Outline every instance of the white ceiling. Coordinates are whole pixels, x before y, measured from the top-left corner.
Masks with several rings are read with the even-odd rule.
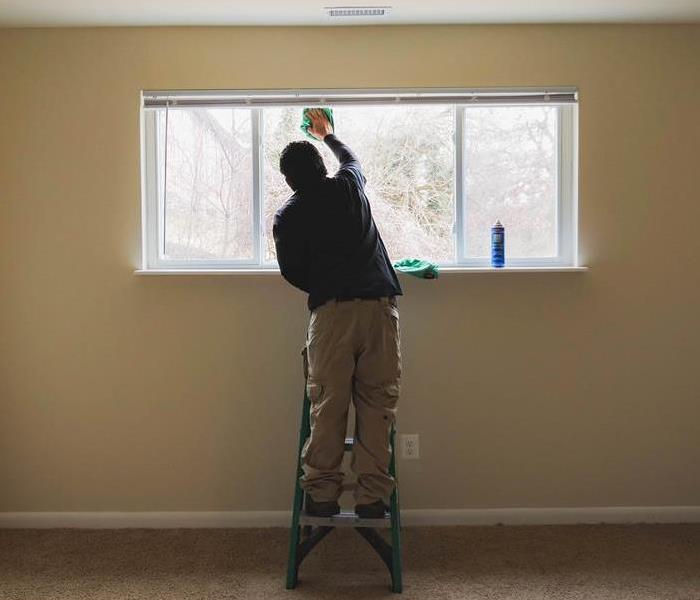
[[[700,0],[379,0],[375,1],[351,0],[55,0],[0,0],[0,26],[111,26],[144,25],[309,25],[466,23],[553,23],[608,22],[700,22]],[[393,6],[390,17],[330,19],[324,15],[323,6],[365,6],[374,4]]]

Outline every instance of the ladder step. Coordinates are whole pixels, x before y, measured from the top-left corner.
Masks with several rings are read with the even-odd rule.
[[[300,525],[343,527],[357,527],[386,528],[390,528],[390,517],[386,513],[384,518],[370,519],[363,519],[359,517],[353,512],[342,512],[331,517],[320,517],[307,515],[304,511],[300,515]]]
[[[354,444],[354,438],[352,437],[349,437],[345,438],[345,450],[346,452],[351,451]]]

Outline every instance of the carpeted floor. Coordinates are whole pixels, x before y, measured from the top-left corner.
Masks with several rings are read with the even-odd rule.
[[[130,530],[57,530],[0,530],[0,596],[1,600],[58,599],[282,599],[352,599],[391,598],[388,574],[367,543],[351,530],[337,530],[322,542],[301,567],[299,587],[293,592],[283,589],[288,535],[284,529]],[[404,532],[404,599],[498,599],[527,600],[609,599],[700,600],[700,524],[658,525],[606,525],[407,528]]]

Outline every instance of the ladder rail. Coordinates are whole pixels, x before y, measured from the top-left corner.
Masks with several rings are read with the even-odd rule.
[[[298,559],[300,533],[300,515],[303,507],[304,497],[304,493],[300,485],[299,480],[303,473],[302,464],[302,449],[310,433],[310,402],[305,384],[304,391],[304,397],[299,436],[299,444],[298,448],[294,497],[292,511],[292,518],[288,556],[288,561],[286,585],[287,589],[292,589],[296,586],[298,578],[298,569],[300,562]],[[311,534],[310,530],[307,533]]]
[[[392,427],[390,438],[391,454],[389,469],[390,475],[394,478],[395,482],[394,488],[391,495],[390,502],[391,542],[391,565],[392,591],[396,593],[401,593],[403,589],[402,574],[401,543],[400,531],[401,527],[400,518],[398,476],[396,461],[395,442],[396,432],[396,428]]]

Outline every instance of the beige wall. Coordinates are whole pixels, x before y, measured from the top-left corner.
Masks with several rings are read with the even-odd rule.
[[[434,283],[406,279],[402,318],[405,370],[400,429],[421,434],[421,461],[400,463],[405,508],[700,505],[700,320],[698,146],[700,139],[700,26],[517,26],[305,29],[121,29],[0,30],[0,511],[179,510],[287,509],[290,502],[301,389],[298,355],[307,319],[303,297],[276,276],[134,277],[140,253],[139,143],[139,89],[160,88],[227,88],[577,85],[580,90],[580,249],[589,273],[448,275]]]

